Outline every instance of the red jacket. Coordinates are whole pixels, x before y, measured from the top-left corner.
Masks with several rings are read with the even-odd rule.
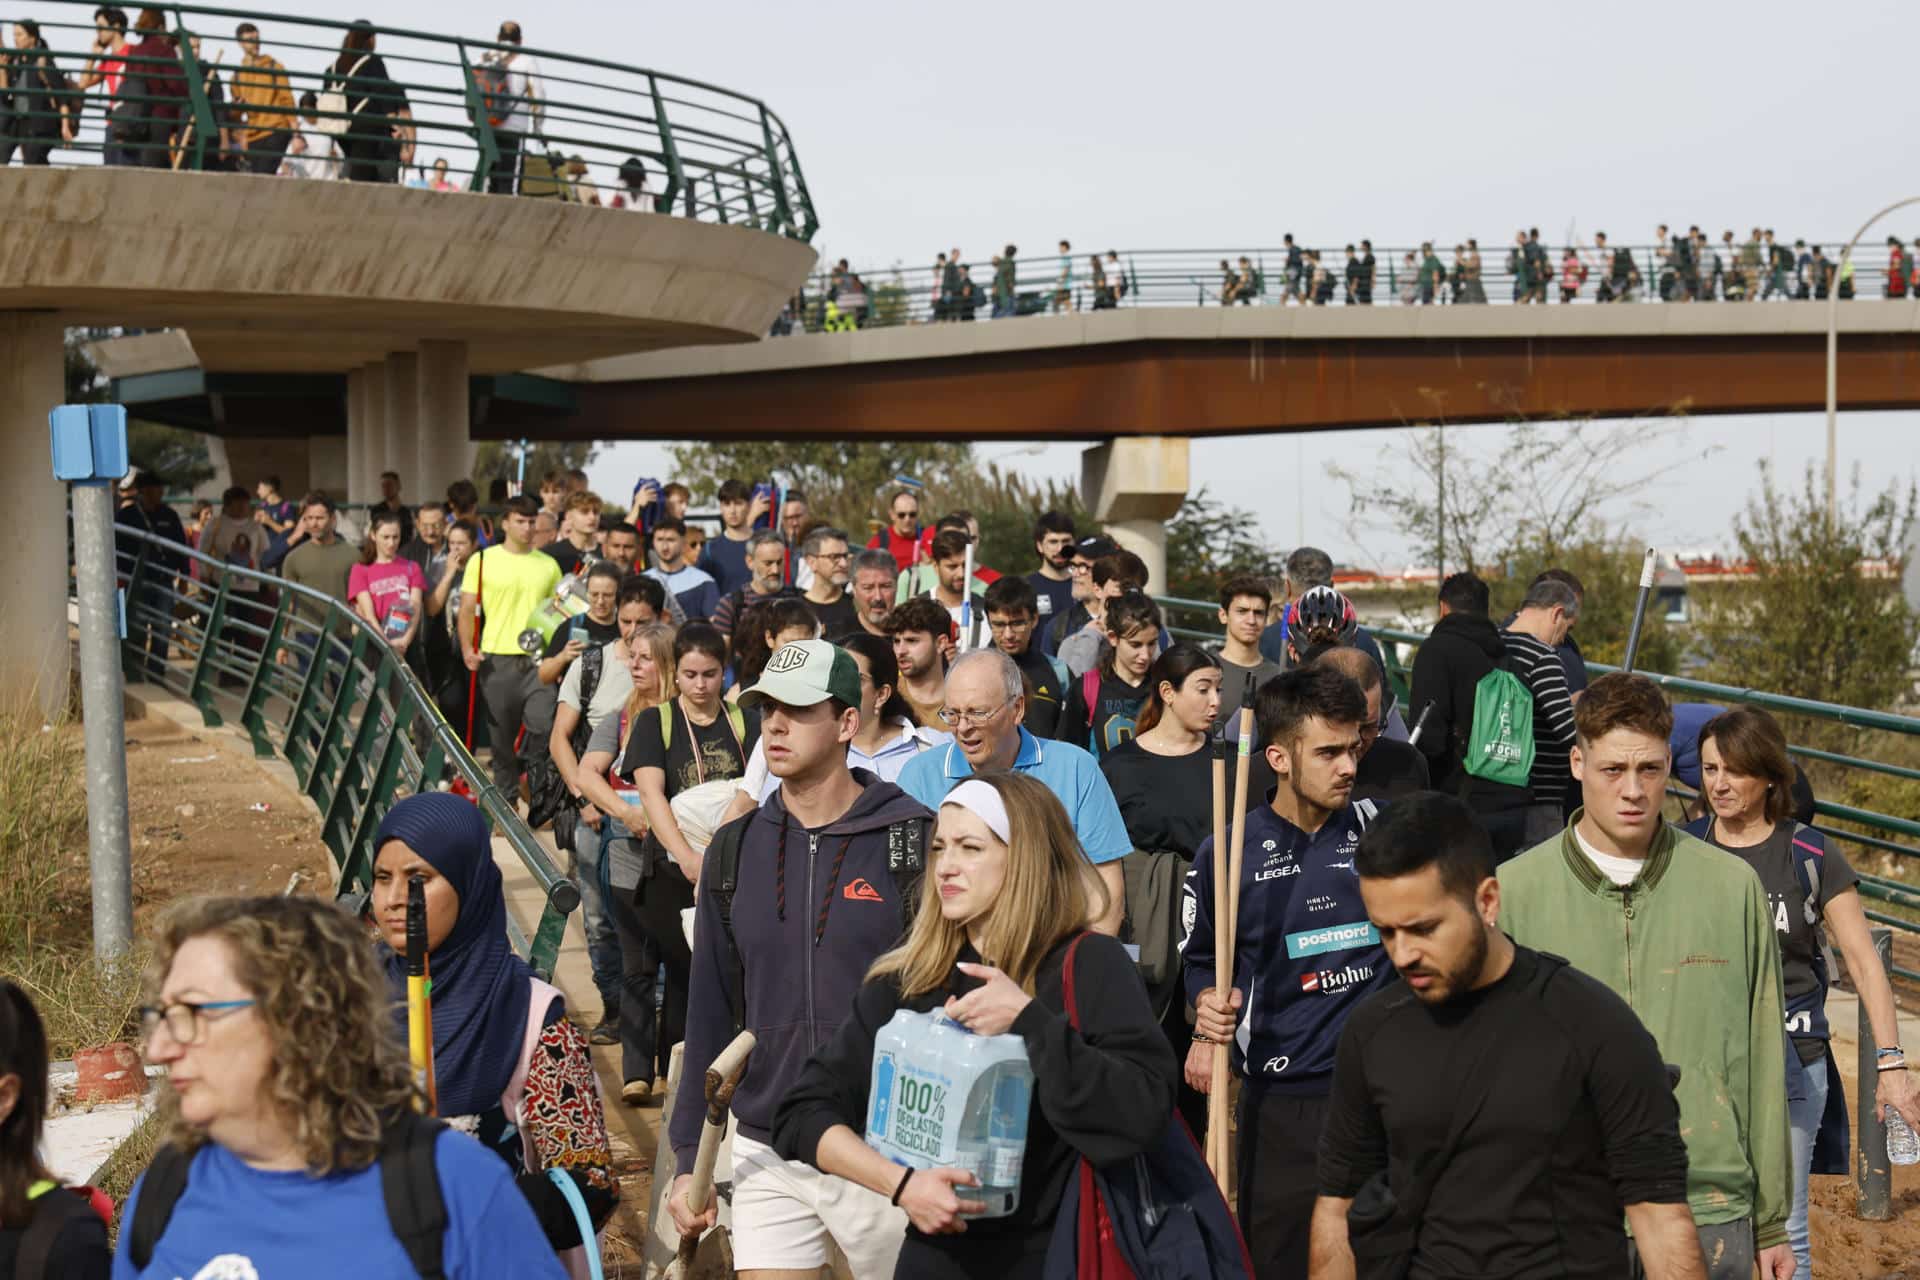
[[[900,572],[906,572],[918,561],[926,560],[932,537],[932,528],[917,528],[915,537],[908,539],[898,538],[890,525],[879,530],[866,546],[871,549],[885,549],[892,555]]]

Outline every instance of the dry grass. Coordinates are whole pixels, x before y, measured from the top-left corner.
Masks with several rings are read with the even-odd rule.
[[[83,748],[77,726],[63,722],[46,728],[35,718],[0,714],[0,972],[27,990],[46,1021],[54,1057],[69,1057],[75,1049],[122,1038],[131,1026],[140,956],[108,971],[95,964],[91,951],[91,911],[87,861],[87,824]]]
[[[120,1145],[102,1168],[96,1185],[115,1201],[116,1209],[123,1205],[134,1183],[151,1162],[159,1144],[162,1126],[157,1112],[148,1116]],[[109,1226],[110,1244],[117,1244],[117,1236],[125,1215],[116,1211],[115,1219]]]

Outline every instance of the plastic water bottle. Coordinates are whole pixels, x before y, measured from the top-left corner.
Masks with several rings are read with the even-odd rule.
[[[1888,1158],[1893,1165],[1913,1165],[1920,1162],[1920,1139],[1899,1113],[1890,1107],[1885,1110],[1885,1121]]]
[[[1013,1035],[978,1037],[937,1011],[919,1014],[901,1009],[876,1036],[866,1140],[888,1158],[912,1168],[956,1167],[972,1174],[979,1185],[959,1190],[961,1198],[985,1203],[984,1217],[1001,1217],[1018,1206],[1033,1078],[1023,1039]]]

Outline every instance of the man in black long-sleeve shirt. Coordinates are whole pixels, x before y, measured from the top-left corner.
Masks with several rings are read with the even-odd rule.
[[[1369,916],[1403,981],[1373,993],[1349,1017],[1339,1042],[1330,1109],[1321,1135],[1310,1274],[1313,1280],[1352,1280],[1355,1254],[1376,1232],[1349,1233],[1349,1208],[1374,1202],[1383,1175],[1401,1212],[1415,1221],[1410,1275],[1499,1275],[1517,1280],[1612,1280],[1631,1273],[1659,1280],[1705,1280],[1704,1263],[1686,1199],[1687,1161],[1675,1098],[1655,1042],[1623,999],[1562,960],[1515,944],[1498,929],[1499,895],[1491,843],[1469,809],[1454,797],[1424,792],[1398,801],[1362,836],[1354,861]],[[1638,1262],[1630,1264],[1622,1214],[1633,1229]]]

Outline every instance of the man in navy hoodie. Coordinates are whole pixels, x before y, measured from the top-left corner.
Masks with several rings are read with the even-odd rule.
[[[741,696],[742,707],[758,706],[768,769],[782,784],[759,808],[714,835],[698,890],[688,1017],[680,1089],[668,1131],[678,1166],[667,1209],[686,1235],[713,1224],[714,1210],[694,1216],[685,1198],[705,1113],[704,1076],[741,1024],[758,1040],[733,1099],[733,1252],[737,1271],[814,1272],[829,1264],[828,1236],[840,1246],[856,1276],[891,1275],[908,1220],[881,1195],[777,1156],[770,1146],[774,1112],[813,1052],[832,1039],[874,959],[899,942],[910,910],[914,876],[894,868],[923,862],[934,814],[895,786],[846,765],[846,748],[859,729],[862,675],[848,652],[822,640],[788,644],[774,654],[757,684]],[[738,850],[731,888],[731,931],[722,917],[728,879],[715,851],[730,845]]]
[[[1247,813],[1233,972],[1223,999],[1215,962],[1212,840],[1201,844],[1185,883],[1182,948],[1187,995],[1196,1005],[1195,1043],[1186,1063],[1187,1081],[1204,1092],[1208,1087],[1215,1043],[1228,1043],[1230,1068],[1243,1079],[1238,1130],[1239,1216],[1259,1280],[1294,1280],[1307,1274],[1318,1137],[1328,1108],[1337,1044],[1347,1017],[1364,996],[1392,979],[1392,971],[1360,894],[1353,855],[1376,807],[1373,801],[1349,802],[1360,757],[1366,699],[1357,683],[1333,667],[1317,664],[1273,676],[1256,693],[1256,733],[1279,782],[1268,804]]]

